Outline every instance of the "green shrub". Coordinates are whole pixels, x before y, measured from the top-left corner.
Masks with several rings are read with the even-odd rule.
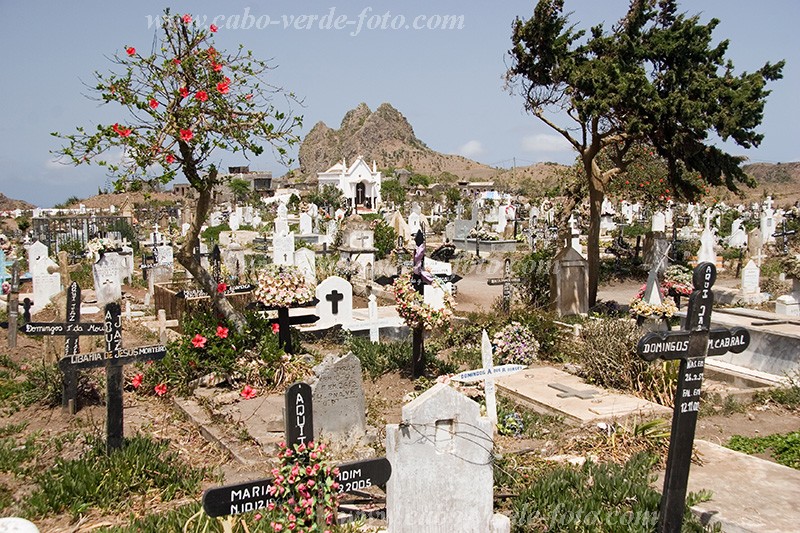
[[[151,392],[157,384],[166,384],[168,389],[182,394],[191,391],[198,378],[211,374],[231,377],[236,375],[253,386],[275,386],[293,378],[295,370],[303,366],[300,359],[283,358],[284,352],[278,346],[278,339],[267,319],[255,313],[246,313],[247,327],[241,334],[223,320],[218,320],[212,310],[207,308],[200,308],[182,317],[181,326],[184,337],[168,345],[167,356],[158,363],[144,366],[145,370],[142,391]],[[202,347],[195,347],[192,340],[199,335],[206,340]],[[223,327],[224,333],[218,329]]]
[[[788,383],[784,386],[779,386],[757,394],[756,399],[762,401],[772,401],[790,408],[795,408],[800,407],[800,371],[797,371],[792,374],[787,375]]]
[[[186,466],[178,455],[168,450],[167,443],[157,442],[146,436],[136,436],[126,440],[123,448],[107,455],[104,441],[96,440],[81,458],[73,460],[58,459],[54,467],[36,474],[34,479],[38,486],[25,502],[25,508],[29,517],[39,517],[66,512],[76,517],[93,508],[109,511],[122,510],[133,497],[139,495],[156,496],[162,501],[170,501],[179,496],[195,495],[206,472]]]
[[[518,286],[517,290],[524,305],[541,309],[547,309],[550,301],[550,272],[552,260],[555,255],[555,249],[549,247],[529,253],[514,265],[514,274],[522,280],[522,284]]]
[[[636,346],[643,333],[631,319],[604,319],[587,322],[582,329],[581,337],[573,341],[567,352],[571,354],[571,359],[581,367],[581,375],[590,383],[607,388],[612,388],[638,395],[646,399],[670,406],[673,400],[672,395],[677,381],[678,361],[663,361],[647,362],[637,355]]]
[[[385,373],[396,372],[407,374],[411,372],[413,349],[410,341],[389,342],[373,343],[367,338],[353,336],[348,339],[348,348],[361,360],[362,370],[374,381]],[[431,350],[426,349],[426,369],[430,374],[438,375],[454,372],[454,367],[445,363],[436,357]]]

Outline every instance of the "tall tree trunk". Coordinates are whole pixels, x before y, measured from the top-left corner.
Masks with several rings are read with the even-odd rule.
[[[176,256],[180,264],[190,272],[198,284],[211,296],[213,309],[219,314],[225,317],[238,331],[243,332],[246,326],[246,321],[242,313],[236,310],[226,298],[217,292],[217,282],[202,266],[195,254],[195,250],[199,245],[199,239],[200,231],[210,211],[213,184],[215,180],[215,175],[207,181],[208,186],[197,189],[199,194],[194,216],[184,242]]]
[[[589,187],[590,221],[588,235],[587,250],[589,291],[588,302],[590,308],[596,304],[600,273],[600,225],[605,186],[600,170],[594,162],[594,157],[583,159]]]

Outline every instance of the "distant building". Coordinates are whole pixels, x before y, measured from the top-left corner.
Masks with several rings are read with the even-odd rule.
[[[380,188],[382,179],[381,172],[377,171],[375,162],[373,162],[372,170],[360,155],[351,166],[347,167],[345,159],[323,172],[318,173],[318,186],[321,190],[326,185],[336,186],[341,191],[349,207],[361,206],[367,209],[375,209],[381,202]]]

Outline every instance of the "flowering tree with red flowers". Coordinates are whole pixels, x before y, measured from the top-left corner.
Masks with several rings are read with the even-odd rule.
[[[220,151],[259,155],[269,144],[282,160],[286,157],[286,148],[299,140],[295,132],[303,118],[277,109],[272,104],[273,97],[280,94],[293,103],[295,97],[268,83],[266,76],[270,69],[267,63],[256,59],[241,47],[233,54],[216,50],[212,41],[217,28],[213,25],[206,29],[193,22],[190,15],[173,16],[166,10],[157,40],[149,52],[145,53],[128,44],[112,60],[117,72],[96,73],[97,85],[93,88],[95,96],[105,104],[119,104],[126,118],[111,125],[99,125],[92,133],[79,126],[74,134],[53,134],[68,141],[57,153],[75,164],[95,163],[108,168],[117,190],[124,190],[133,182],[167,183],[181,172],[197,193],[194,216],[184,242],[175,257],[212,297],[214,307],[239,329],[244,327],[244,319],[217,290],[217,283],[195,258],[194,251],[198,245],[200,230],[211,209],[213,188],[220,183],[217,162],[211,157]],[[112,163],[122,151],[118,163]]]

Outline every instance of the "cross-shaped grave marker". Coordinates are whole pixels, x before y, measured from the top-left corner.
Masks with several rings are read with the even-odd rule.
[[[279,346],[287,353],[294,354],[294,349],[291,338],[291,326],[296,325],[313,324],[319,320],[319,316],[311,314],[289,316],[290,307],[269,307],[265,306],[259,302],[254,302],[248,305],[248,309],[256,309],[260,311],[277,311],[277,317],[268,319],[270,324],[278,324]],[[296,305],[294,308],[314,307],[319,301],[315,298],[310,301],[303,304]]]
[[[203,493],[202,502],[203,508],[207,515],[214,517],[240,514],[264,508],[271,502],[275,502],[277,498],[271,495],[272,477],[247,482],[208,489]],[[313,400],[311,387],[305,383],[295,383],[285,392],[285,425],[287,448],[292,449],[294,445],[305,444],[313,440]],[[391,465],[385,457],[351,462],[338,465],[339,473],[335,479],[339,484],[339,493],[356,492],[374,485],[384,485],[391,477]]]
[[[122,447],[123,439],[123,366],[130,363],[160,360],[166,356],[166,345],[154,345],[123,349],[122,342],[121,310],[119,304],[115,302],[105,305],[103,327],[105,338],[106,350],[102,352],[69,355],[59,360],[59,366],[65,374],[71,370],[105,367],[107,386],[106,392],[107,414],[106,426],[107,436],[107,448],[108,452]]]
[[[80,302],[81,290],[77,282],[72,282],[66,289],[66,310],[64,323],[48,322],[30,322],[29,312],[26,308],[26,322],[18,327],[19,331],[27,335],[42,336],[61,336],[65,337],[64,352],[65,356],[77,355],[80,351],[79,342],[79,335],[103,335],[105,331],[104,323],[80,323]],[[71,414],[75,414],[77,407],[77,374],[74,368],[64,369],[64,375],[62,399],[62,408],[68,409]],[[16,330],[17,317],[10,314],[8,326],[10,330]]]
[[[570,398],[575,397],[583,400],[592,399],[598,392],[597,390],[591,389],[578,390],[566,385],[555,383],[549,383],[548,387],[561,391],[557,396],[560,398]]]
[[[491,278],[486,281],[489,286],[503,285],[503,293],[502,308],[507,315],[510,311],[512,297],[513,285],[522,283],[521,278],[512,278],[511,264],[511,260],[507,257],[504,262],[503,277],[501,278]]]
[[[482,362],[483,368],[463,372],[451,377],[451,380],[461,382],[484,381],[484,387],[486,402],[487,415],[492,422],[494,427],[497,423],[497,415],[495,381],[495,376],[502,376],[512,374],[527,368],[523,365],[510,364],[494,366],[493,361],[493,349],[486,330],[483,330],[482,335],[481,346]]]
[[[693,273],[693,291],[689,299],[684,330],[648,333],[641,338],[637,346],[638,355],[649,362],[657,359],[670,360],[681,360],[675,399],[666,472],[660,509],[658,532],[663,533],[678,533],[681,529],[695,431],[699,407],[705,360],[707,356],[722,355],[729,351],[739,354],[749,346],[750,336],[747,330],[741,327],[710,329],[711,315],[714,298],[711,289],[715,281],[716,271],[714,264],[705,262],[697,266]]]
[[[789,251],[789,237],[796,234],[798,230],[787,230],[787,218],[795,216],[791,213],[787,213],[782,220],[782,227],[781,232],[777,232],[773,233],[772,237],[782,237],[783,243],[783,253],[788,255]]]

